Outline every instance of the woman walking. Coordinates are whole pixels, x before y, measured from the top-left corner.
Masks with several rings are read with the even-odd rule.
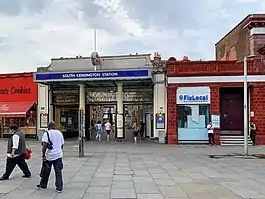
[[[101,139],[102,128],[101,121],[98,121],[96,125],[95,123],[94,129],[96,134],[96,138],[95,139],[96,141],[100,141]]]
[[[134,141],[136,145],[137,143],[137,139],[139,131],[139,126],[136,121],[133,123],[132,130],[133,128]]]

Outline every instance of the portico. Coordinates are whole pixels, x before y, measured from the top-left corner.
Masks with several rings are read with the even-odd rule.
[[[140,123],[141,119],[148,123],[148,128],[146,127],[148,137],[157,137],[156,129],[152,127],[157,107],[153,100],[159,98],[154,96],[154,87],[157,87],[154,78],[157,76],[153,74],[150,59],[150,55],[139,55],[135,56],[132,55],[128,56],[102,57],[103,62],[98,70],[94,71],[89,58],[83,58],[71,59],[67,58],[57,59],[52,59],[52,64],[46,68],[39,68],[34,79],[39,85],[39,110],[41,114],[49,114],[48,120],[55,120],[57,127],[63,131],[71,131],[76,132],[75,135],[78,135],[78,109],[84,110],[85,120],[85,134],[90,139],[92,138],[91,131],[93,122],[100,120],[104,123],[104,118],[109,118],[115,127],[115,135],[117,139],[128,139],[131,137],[127,133],[127,127],[135,120]],[[76,71],[69,67],[69,61],[72,66],[77,66]],[[38,123],[40,128],[41,121],[38,115]],[[115,66],[109,69],[109,65]]]

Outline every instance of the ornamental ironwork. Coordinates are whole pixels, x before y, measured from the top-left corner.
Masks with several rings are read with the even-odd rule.
[[[114,92],[104,92],[92,91],[88,91],[86,94],[87,98],[86,99],[87,103],[92,102],[115,102],[116,100],[116,93]]]
[[[142,89],[137,89],[125,90],[124,93],[124,97],[123,101],[126,102],[152,102],[153,100],[153,89],[149,88],[140,88]]]

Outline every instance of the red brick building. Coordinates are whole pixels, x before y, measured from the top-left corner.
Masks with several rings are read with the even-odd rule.
[[[220,139],[226,136],[239,137],[243,137],[244,106],[243,99],[243,62],[231,61],[177,61],[170,59],[167,64],[166,68],[167,82],[167,97],[168,101],[167,120],[168,144],[208,142],[206,125],[212,119],[219,126],[215,131],[215,142],[220,145]],[[256,143],[260,145],[265,144],[265,73],[261,64],[261,60],[257,58],[254,60],[248,60],[248,74],[249,106],[249,120],[253,121],[257,127]]]
[[[251,14],[246,17],[220,40],[220,41],[215,44],[216,60],[241,60],[244,56],[255,55],[259,55],[259,49],[265,46],[265,14]]]

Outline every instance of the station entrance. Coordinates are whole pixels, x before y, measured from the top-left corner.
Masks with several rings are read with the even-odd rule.
[[[102,140],[106,140],[107,135],[103,125],[109,120],[112,126],[112,132],[110,138],[111,141],[116,139],[118,136],[118,118],[121,114],[123,118],[123,131],[122,139],[126,141],[133,141],[133,135],[132,124],[136,121],[138,125],[144,124],[144,138],[149,138],[153,136],[153,90],[153,86],[150,81],[147,83],[143,81],[126,81],[122,82],[122,102],[119,102],[120,107],[122,103],[122,110],[118,107],[118,90],[117,85],[113,82],[108,81],[102,82],[97,81],[93,82],[85,82],[85,134],[86,140],[91,141],[95,140],[96,134],[94,131],[94,125],[98,122],[102,123],[103,131],[101,136]],[[63,133],[65,138],[71,138],[78,137],[79,133],[79,119],[80,97],[80,89],[77,82],[55,82],[48,84],[52,90],[50,99],[52,100],[53,120],[55,121],[56,127]]]

